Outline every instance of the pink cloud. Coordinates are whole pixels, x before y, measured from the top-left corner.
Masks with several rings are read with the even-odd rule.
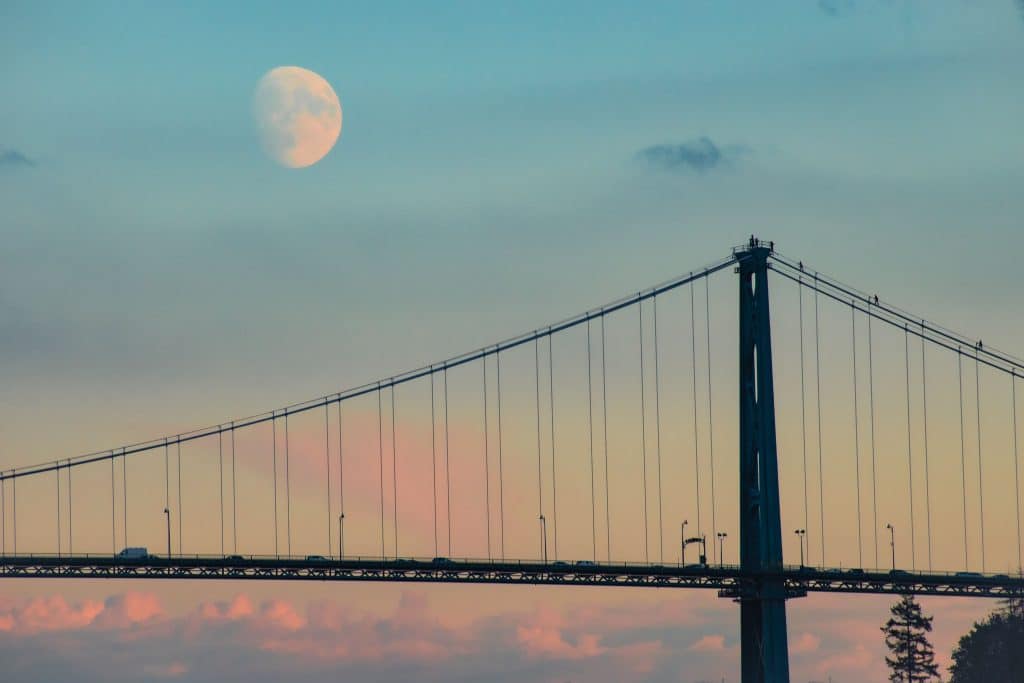
[[[695,652],[720,652],[725,650],[725,637],[722,635],[707,635],[702,637],[692,645],[688,649]]]
[[[573,660],[597,656],[604,653],[605,649],[600,644],[600,637],[592,633],[582,633],[570,640],[565,634],[563,617],[551,609],[542,609],[537,612],[525,623],[519,624],[516,628],[516,638],[523,651],[528,657],[540,659],[564,659]]]
[[[821,643],[821,638],[813,634],[804,632],[795,638],[790,639],[789,647],[791,654],[802,654],[817,651]]]

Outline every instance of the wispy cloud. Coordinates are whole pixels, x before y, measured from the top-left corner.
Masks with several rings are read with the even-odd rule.
[[[837,16],[853,8],[853,0],[817,0],[817,6],[822,12],[830,16]]]
[[[4,148],[0,147],[0,168],[22,168],[35,166],[35,162],[19,151],[12,148]]]
[[[637,154],[637,158],[655,169],[671,171],[690,171],[705,173],[729,164],[737,160],[743,148],[735,145],[724,146],[717,144],[708,137],[704,136],[693,140],[676,144],[658,144],[640,150]]]

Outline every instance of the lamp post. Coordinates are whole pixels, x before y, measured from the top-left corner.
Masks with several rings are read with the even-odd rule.
[[[688,523],[688,520],[683,520],[681,524],[681,564],[685,566],[685,553],[686,543],[685,528]]]
[[[804,542],[806,534],[806,529],[798,529],[794,532],[798,537],[800,548],[800,567],[804,567],[805,560],[804,551]]]
[[[344,524],[345,514],[341,513],[339,516],[339,558],[343,558],[345,554],[344,549]]]
[[[719,540],[720,566],[724,566],[724,540],[727,536],[727,532],[717,532],[717,536]]]
[[[546,524],[546,519],[544,515],[540,513],[539,520],[541,524],[542,542],[542,553],[543,563],[547,564],[548,558]]]
[[[895,552],[894,528],[891,523],[886,523],[886,528],[889,530],[891,539],[890,542],[892,554],[892,568],[894,571],[896,567]]]
[[[170,512],[169,508],[165,507],[163,511],[165,515],[166,519],[167,539],[167,554],[169,560],[171,556],[171,525]]]

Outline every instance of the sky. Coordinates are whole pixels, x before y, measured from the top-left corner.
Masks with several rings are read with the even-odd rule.
[[[1024,4],[1010,0],[793,0],[764,7],[735,2],[609,3],[260,3],[35,3],[12,0],[0,7],[0,364],[0,469],[21,466],[216,424],[396,374],[563,318],[719,259],[754,232],[787,254],[919,314],[1022,356],[1017,243],[1024,213],[1024,96],[1019,77],[1024,48]],[[656,591],[366,586],[25,582],[0,585],[0,648],[19,682],[74,673],[82,680],[275,680],[293,678],[399,679],[414,671],[431,680],[736,680],[738,626],[734,607],[710,595]],[[251,111],[257,82],[268,70],[285,64],[311,69],[333,84],[345,113],[337,147],[309,168],[285,169],[263,153]],[[885,601],[816,596],[791,603],[794,680],[879,680]],[[717,453],[734,454],[734,286],[723,272],[709,286],[715,343],[695,346],[714,373]],[[795,291],[779,283],[776,324],[783,490],[799,491]],[[241,434],[239,548],[270,552],[266,433]],[[948,390],[931,403],[936,500],[957,499],[959,485],[954,369],[936,353],[930,380]],[[181,511],[192,537],[176,540],[189,552],[217,551],[216,506],[216,443],[186,452],[186,473],[204,501]],[[297,516],[320,514],[323,423],[313,419],[295,424]],[[149,500],[165,496],[160,459],[138,465],[129,506],[132,544],[160,547],[163,518]],[[394,441],[415,480],[428,476],[429,416],[422,388],[399,398],[404,417]],[[529,357],[509,359],[509,453],[527,449],[532,438]],[[39,552],[53,545],[53,492],[48,488],[21,493],[20,543]],[[591,547],[587,486],[561,488],[564,554],[585,558]],[[453,377],[455,458],[480,447],[471,379]],[[942,657],[988,603],[931,600]],[[429,490],[407,487],[401,514],[405,548],[430,555],[431,520],[421,515]],[[455,496],[456,536],[465,553],[479,553],[492,519],[480,520],[472,496]],[[853,497],[841,491],[833,561],[871,566],[876,557],[857,557]],[[106,513],[75,501],[76,546],[109,553]],[[923,543],[910,552],[903,514],[885,493],[912,475],[886,471],[880,512],[900,527],[900,562],[925,562]],[[881,384],[880,446],[905,449],[896,419],[899,385]],[[688,484],[669,500],[660,539],[671,562],[678,518],[692,514]],[[352,407],[352,453],[373,452],[375,405]],[[993,401],[978,422],[1002,449],[1011,437],[1006,401]],[[297,552],[322,552],[331,514],[296,531]],[[536,551],[534,517],[509,524],[510,550],[522,556]],[[1015,562],[1008,523],[985,533],[999,570]],[[686,330],[689,300],[684,292],[661,307],[665,334]],[[733,462],[719,455],[722,528],[730,528]],[[936,504],[936,535],[962,534],[959,505]],[[828,435],[848,428],[849,399],[831,398],[824,417]],[[833,486],[863,471],[840,435]],[[686,374],[665,384],[667,413],[686,408]],[[683,421],[665,420],[665,451],[680,450],[691,435]],[[569,426],[585,420],[577,394],[566,389],[557,403]],[[562,379],[582,377],[579,353],[555,346]],[[638,429],[613,403],[613,441],[634,442]],[[996,458],[984,476],[992,491],[1007,484],[1011,460]],[[962,569],[961,544],[937,543],[937,565]],[[665,350],[667,372],[688,367],[686,338]],[[511,479],[527,489],[533,461],[510,456]],[[373,483],[374,460],[352,456],[353,482]],[[640,540],[622,524],[611,541],[635,559]],[[799,493],[783,502],[785,528],[803,523]],[[882,369],[902,360],[899,337],[880,347]],[[110,482],[98,471],[75,485],[105,496]],[[623,500],[634,501],[633,471],[621,460]],[[352,529],[352,548],[372,553],[376,538]],[[351,495],[352,510],[375,505],[371,487]],[[612,375],[625,383],[632,363],[612,354]],[[582,459],[585,442],[562,437],[561,450]],[[611,331],[614,349],[635,329],[621,320]],[[967,569],[977,569],[981,544],[971,531]],[[9,549],[11,500],[5,499],[4,534]],[[1010,391],[984,375],[982,392]],[[825,328],[842,336],[840,309]],[[915,463],[922,457],[920,432],[913,433]],[[995,510],[1013,517],[1008,494]],[[850,374],[837,359],[828,372]],[[685,474],[672,460],[667,477]]]

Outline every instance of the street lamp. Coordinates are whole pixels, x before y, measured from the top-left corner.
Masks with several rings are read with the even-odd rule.
[[[341,513],[339,516],[339,558],[343,558],[345,554],[344,551],[344,524],[345,514]]]
[[[896,567],[895,552],[894,528],[891,523],[887,523],[886,527],[890,532],[891,541],[890,542],[892,553],[892,567],[894,571]]]
[[[724,540],[727,536],[727,532],[717,532],[717,536],[719,540],[720,562],[719,561],[720,566],[724,566]]]
[[[800,548],[800,566],[803,567],[804,565],[804,541],[806,534],[806,529],[798,529],[794,532],[798,537]]]
[[[688,520],[684,520],[681,524],[681,564],[685,566],[685,553],[686,543],[685,528],[688,523]]]
[[[167,541],[167,555],[170,560],[171,554],[171,525],[170,512],[169,508],[165,507],[163,511],[166,517]]]
[[[541,524],[542,540],[542,552],[543,562],[546,564],[548,560],[547,541],[546,524],[546,519],[544,515],[540,513],[539,520]]]

